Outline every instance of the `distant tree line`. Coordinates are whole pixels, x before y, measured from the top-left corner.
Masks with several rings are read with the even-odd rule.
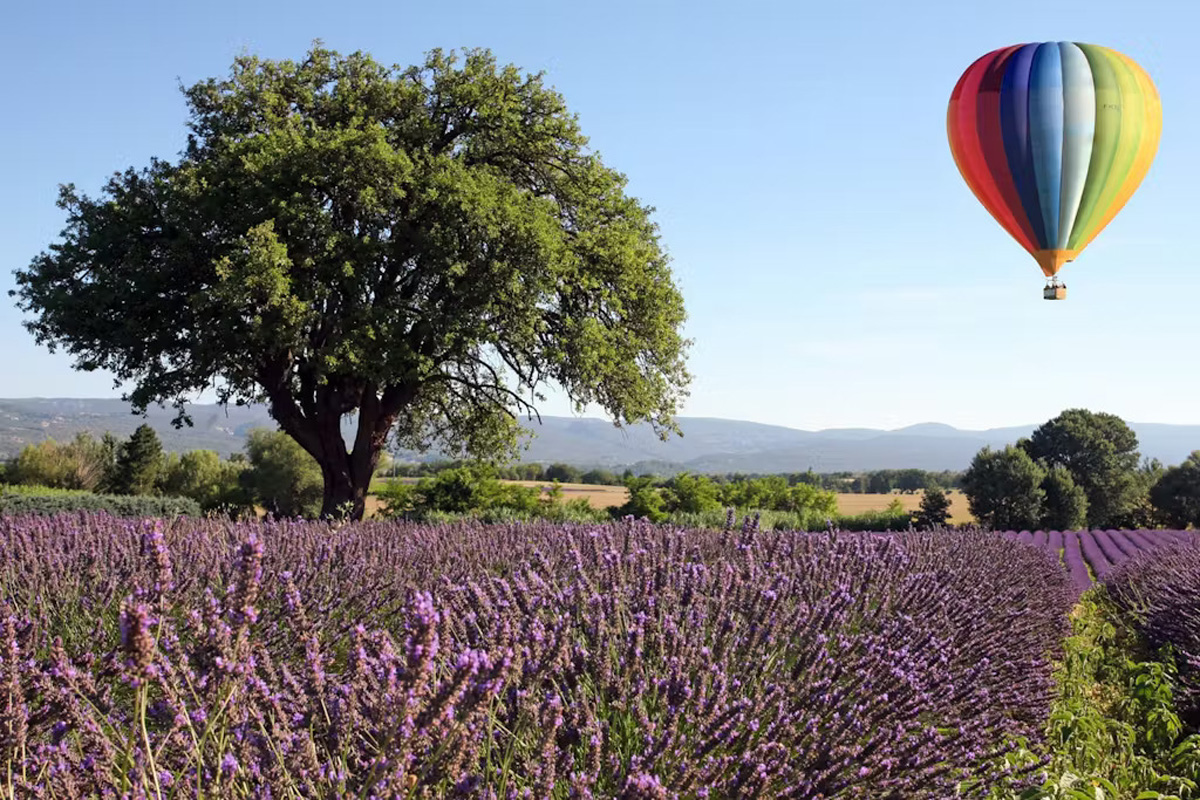
[[[982,448],[960,481],[973,516],[981,523],[997,529],[1076,529],[1084,527],[1104,529],[1200,526],[1200,451],[1193,452],[1183,464],[1166,468],[1156,459],[1141,458],[1136,434],[1118,415],[1070,408],[1037,428],[1031,435],[1001,449]]]
[[[961,487],[962,471],[930,471],[918,469],[886,469],[856,472],[848,471],[817,473],[810,469],[806,472],[768,473],[757,472],[741,473],[705,474],[718,485],[768,477],[782,477],[789,486],[804,484],[829,491],[843,493],[890,493],[894,491],[912,494],[931,488],[956,489]],[[629,468],[620,471],[604,468],[587,468],[559,462],[549,464],[525,463],[495,467],[495,475],[498,479],[623,486],[632,478],[650,478],[663,487],[673,478],[650,472],[637,472]],[[437,461],[410,463],[391,460],[379,468],[379,474],[410,478],[435,475],[444,470],[461,468],[469,463],[464,461]]]
[[[148,425],[142,425],[124,442],[107,432],[98,439],[88,433],[79,433],[70,441],[60,442],[50,439],[25,446],[16,457],[0,464],[0,484],[45,487],[113,495],[182,497],[194,499],[204,512],[240,516],[250,513],[255,504],[279,516],[314,516],[321,508],[323,480],[317,462],[286,434],[265,429],[251,430],[242,453],[233,453],[224,461],[215,450],[198,450],[182,453],[165,453],[157,433]]]

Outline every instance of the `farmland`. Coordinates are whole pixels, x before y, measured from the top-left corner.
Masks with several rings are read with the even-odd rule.
[[[1165,531],[1078,535],[1045,532],[803,533],[757,530],[751,524],[706,531],[628,521],[603,525],[262,522],[126,520],[88,513],[43,517],[0,517],[4,641],[0,677],[9,701],[0,707],[0,758],[21,767],[0,780],[5,796],[104,796],[160,796],[164,784],[207,796],[544,797],[746,797],[1045,798],[1052,771],[1079,768],[1062,705],[1074,685],[1095,695],[1095,660],[1069,657],[1081,644],[1079,609],[1095,609],[1093,579],[1114,580],[1120,597],[1158,598],[1168,617],[1179,598],[1155,585],[1153,558],[1163,555],[1180,584],[1195,548],[1190,533]],[[1175,628],[1159,623],[1145,634],[1192,646]],[[1142,725],[1137,713],[1126,710],[1120,724]],[[1072,568],[1076,546],[1091,571]],[[1105,750],[1104,764],[1126,756]],[[1094,765],[1096,781],[1112,770]]]
[[[584,497],[593,508],[603,509],[624,504],[628,498],[628,491],[625,486],[613,485],[597,485],[577,483],[559,483],[563,501]],[[546,494],[553,484],[546,481],[516,480],[500,480],[505,484],[522,486],[528,488],[539,488]],[[398,478],[396,479],[377,479],[372,486],[377,490],[388,480],[396,480],[403,483],[416,484],[417,478]],[[377,508],[379,504],[372,504]]]
[[[837,507],[839,513],[849,515],[885,510],[892,502],[899,500],[905,510],[914,511],[919,507],[923,495],[916,493],[844,493],[837,493]],[[584,497],[593,508],[603,509],[624,504],[628,499],[629,494],[626,487],[617,485],[597,485],[578,483],[560,483],[563,501]],[[951,511],[950,522],[954,524],[967,524],[972,522],[965,495],[961,491],[949,490],[945,493],[951,500]],[[501,482],[533,488],[540,488],[546,493],[552,484],[546,481],[504,480]],[[407,483],[416,483],[416,479],[410,478],[395,479]],[[378,502],[371,502],[368,510],[378,510]],[[376,480],[376,486],[382,485],[383,480]]]
[[[870,511],[882,511],[895,500],[899,500],[905,510],[914,511],[918,509],[922,498],[921,494],[893,493],[837,493],[838,511],[843,514],[859,514]],[[967,497],[960,491],[947,489],[946,494],[951,501],[949,521],[953,524],[967,524],[973,521],[968,506]]]
[[[25,656],[4,660],[0,680],[22,699],[6,713],[8,760],[22,753],[25,772],[61,794],[150,789],[160,771],[188,785],[252,796],[289,789],[311,794],[419,789],[425,796],[450,797],[459,784],[551,796],[704,796],[776,796],[793,785],[801,796],[851,797],[892,787],[910,797],[941,797],[966,781],[975,795],[1006,772],[994,746],[1015,737],[1036,740],[1052,699],[1048,655],[1065,630],[1069,586],[1053,561],[994,537],[968,548],[960,535],[877,537],[679,530],[639,524],[584,527],[350,525],[334,535],[322,524],[127,523],[101,517],[0,521],[0,543],[11,556],[2,591],[17,601],[5,635]],[[1022,578],[987,589],[984,577],[998,566]],[[954,570],[942,584],[920,580],[933,564]],[[35,779],[10,777],[19,796]],[[153,752],[156,766],[127,770]],[[1027,612],[1017,625],[1009,618],[1012,605]]]
[[[1114,569],[1141,554],[1152,556],[1153,550],[1166,546],[1191,543],[1196,539],[1196,534],[1189,531],[1157,530],[1086,530],[1078,532],[1038,531],[1007,532],[1003,536],[1047,551],[1063,563],[1078,591],[1085,591],[1098,581],[1103,581]]]

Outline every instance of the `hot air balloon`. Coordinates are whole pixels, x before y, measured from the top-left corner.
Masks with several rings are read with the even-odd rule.
[[[1065,42],[1017,44],[995,50],[975,61],[963,74],[952,92],[947,113],[948,142],[959,170],[975,196],[1009,234],[1034,257],[1047,279],[1043,295],[1047,299],[1065,299],[1066,289],[1057,276],[1064,264],[1073,261],[1128,201],[1145,176],[1156,153],[1161,132],[1161,102],[1148,73],[1127,56],[1099,45]]]

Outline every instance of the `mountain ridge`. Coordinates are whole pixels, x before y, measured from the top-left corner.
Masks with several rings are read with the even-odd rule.
[[[661,471],[732,472],[860,471],[895,468],[963,470],[982,446],[1001,447],[1031,433],[1037,424],[977,430],[961,429],[931,420],[894,429],[848,428],[805,430],[778,425],[713,417],[679,417],[684,436],[661,442],[647,424],[621,429],[600,418],[542,416],[542,424],[522,422],[535,434],[521,461],[572,464],[584,468],[601,467],[615,470],[653,464]],[[264,406],[189,405],[194,425],[177,431],[170,425],[174,409],[150,408],[145,419],[130,412],[129,405],[115,398],[0,398],[0,456],[13,457],[24,445],[50,438],[63,442],[83,430],[98,436],[107,430],[124,439],[143,421],[155,428],[168,452],[210,448],[224,456],[242,450],[247,432],[253,427],[276,427]],[[1138,436],[1141,455],[1175,465],[1200,446],[1200,425],[1128,422]]]

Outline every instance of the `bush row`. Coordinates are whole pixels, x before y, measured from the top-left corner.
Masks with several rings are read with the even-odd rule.
[[[197,502],[191,498],[94,494],[86,492],[51,490],[46,494],[34,493],[26,490],[12,491],[6,489],[0,493],[0,515],[36,514],[47,515],[71,512],[104,512],[119,517],[169,517],[181,516],[200,517],[201,510]]]

